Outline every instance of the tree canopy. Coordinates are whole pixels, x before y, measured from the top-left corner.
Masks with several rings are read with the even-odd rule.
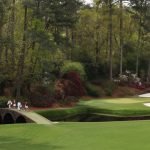
[[[3,93],[3,87],[9,83],[11,85],[14,96],[22,96],[22,88],[26,87],[35,82],[42,82],[46,78],[52,81],[61,76],[61,68],[65,62],[80,62],[84,67],[87,75],[87,79],[104,78],[111,80],[119,74],[123,74],[126,70],[130,70],[143,78],[144,81],[150,81],[150,53],[149,49],[150,45],[150,4],[148,0],[130,0],[130,5],[124,5],[124,0],[95,0],[93,5],[86,5],[80,0],[0,0],[0,93]]]

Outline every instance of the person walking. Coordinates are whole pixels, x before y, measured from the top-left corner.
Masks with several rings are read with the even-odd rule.
[[[16,104],[16,100],[14,98],[13,103],[13,108],[15,109],[17,105]]]
[[[28,103],[26,101],[24,106],[25,110],[25,111],[29,109]]]
[[[7,104],[9,109],[10,108],[11,108],[12,105],[12,101],[10,100],[8,100]]]
[[[21,102],[18,101],[17,105],[17,109],[20,111],[22,107],[22,106]]]

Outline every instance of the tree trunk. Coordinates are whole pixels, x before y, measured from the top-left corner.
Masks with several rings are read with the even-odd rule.
[[[141,20],[142,22],[141,17],[140,15],[139,28],[138,35],[137,46],[137,50],[136,55],[137,53],[136,58],[136,73],[138,77],[139,69],[139,56],[141,45],[141,31],[142,33],[141,28]]]
[[[122,75],[123,69],[123,5],[122,0],[120,0],[120,75]]]
[[[23,82],[24,65],[25,58],[25,54],[27,47],[27,39],[26,35],[27,29],[27,10],[28,10],[27,6],[24,6],[24,29],[23,38],[22,43],[23,41],[22,46],[21,52],[18,63],[18,67],[16,79],[16,96],[17,98],[20,97],[21,93],[21,89]]]
[[[75,29],[72,28],[71,31],[71,37],[72,47],[74,47],[76,43],[76,36]]]
[[[69,48],[69,29],[70,28],[66,27],[66,48]]]
[[[5,64],[7,68],[8,66],[8,45],[6,45],[5,50]]]
[[[147,77],[147,82],[150,82],[150,59],[148,62],[148,66]]]
[[[109,78],[111,82],[112,80],[112,0],[109,0],[109,5],[108,3],[109,7]]]
[[[3,49],[2,36],[2,27],[0,25],[0,65],[2,62],[2,55]]]
[[[13,3],[11,17],[11,33],[10,31],[11,37],[11,41],[12,39],[11,46],[11,64],[12,72],[14,70],[15,62],[15,43],[14,45],[15,41],[14,37],[15,25],[15,0],[13,0]]]
[[[95,42],[95,60],[96,74],[98,73],[98,68],[99,54],[100,51],[99,46],[99,37],[100,39],[99,32],[99,25],[100,27],[99,22],[99,11],[98,11],[99,9],[98,5],[100,4],[97,4],[96,11],[96,21],[95,34],[96,37]]]

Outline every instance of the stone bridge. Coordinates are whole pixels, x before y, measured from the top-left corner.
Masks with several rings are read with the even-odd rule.
[[[21,123],[30,123],[45,124],[52,124],[52,122],[38,114],[30,111],[22,111],[24,110],[19,111],[15,109],[1,108],[0,109],[0,124],[6,124]]]

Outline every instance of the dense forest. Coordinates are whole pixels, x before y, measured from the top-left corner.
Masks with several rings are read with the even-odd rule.
[[[56,86],[60,88],[63,84],[58,83],[58,79],[65,78],[71,78],[75,77],[77,83],[78,75],[73,72],[66,76],[66,71],[77,71],[79,74],[80,78],[86,82],[94,80],[105,80],[112,81],[120,75],[123,75],[127,70],[137,75],[144,82],[150,82],[150,4],[149,0],[130,0],[129,5],[125,5],[123,0],[95,0],[93,5],[86,5],[80,0],[0,0],[0,95],[12,96],[17,97],[29,95],[31,96],[34,90],[38,96],[38,89],[44,96],[46,90],[51,91],[48,93],[53,93]],[[84,94],[84,89],[80,88],[81,92],[80,95]]]

